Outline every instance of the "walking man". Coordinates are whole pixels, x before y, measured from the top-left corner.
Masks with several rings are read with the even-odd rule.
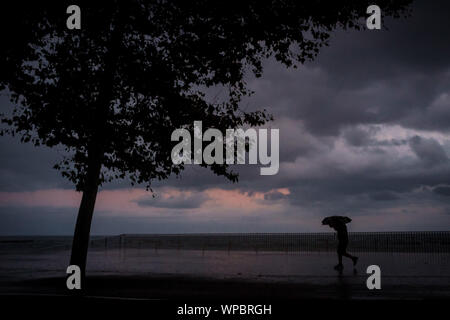
[[[349,258],[353,261],[353,266],[357,265],[358,257],[352,255],[347,252],[348,239],[348,235],[346,223],[352,222],[350,218],[341,216],[332,216],[324,219],[322,222],[323,225],[328,225],[332,228],[337,232],[338,244],[337,250],[338,256],[338,265],[335,266],[334,269],[340,272],[343,270],[342,257],[344,256]]]

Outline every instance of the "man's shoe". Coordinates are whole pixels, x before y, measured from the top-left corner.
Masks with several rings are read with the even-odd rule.
[[[339,264],[335,266],[334,269],[338,271],[342,271],[343,269],[343,265],[341,264]]]

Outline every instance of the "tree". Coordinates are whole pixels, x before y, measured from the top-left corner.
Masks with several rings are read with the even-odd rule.
[[[265,111],[247,112],[240,110],[239,103],[243,97],[251,94],[246,85],[246,73],[261,77],[263,60],[271,56],[288,67],[295,67],[316,57],[320,48],[328,43],[331,31],[337,27],[358,29],[364,27],[368,1],[269,1],[214,2],[201,0],[185,1],[116,0],[103,2],[77,1],[81,9],[81,30],[66,29],[66,8],[71,3],[46,5],[42,3],[17,4],[5,10],[1,24],[2,39],[9,44],[0,50],[0,87],[9,91],[14,108],[11,114],[1,116],[6,127],[1,133],[21,135],[21,141],[50,147],[63,146],[68,155],[54,166],[83,193],[76,224],[70,263],[80,266],[84,276],[91,222],[99,185],[114,179],[129,179],[133,185],[145,183],[149,189],[154,179],[165,179],[172,174],[179,175],[184,166],[172,164],[170,133],[177,128],[190,128],[194,120],[202,120],[205,126],[223,130],[247,125],[254,126],[263,124],[272,118]],[[377,4],[382,8],[384,16],[405,14],[408,1],[379,0]],[[210,101],[204,93],[205,88],[221,85],[227,92],[224,101]],[[216,173],[236,182],[237,176],[226,164],[206,166]],[[12,25],[17,32],[9,32]]]

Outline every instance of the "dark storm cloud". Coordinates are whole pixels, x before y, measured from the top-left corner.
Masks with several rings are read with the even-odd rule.
[[[410,143],[411,148],[420,159],[427,164],[432,165],[436,164],[445,163],[449,160],[444,150],[440,144],[436,140],[432,139],[425,139],[418,136],[414,136],[416,137],[411,138]]]
[[[382,192],[377,192],[370,195],[371,198],[376,201],[390,201],[399,199],[399,196],[393,192],[387,191],[380,191]]]
[[[448,88],[450,87],[450,81],[446,81],[447,88],[445,92],[437,95],[431,103],[424,108],[411,112],[409,116],[405,118],[402,122],[405,126],[426,130],[440,130],[448,132],[449,128],[450,118],[450,93]],[[443,77],[449,78],[450,72],[449,72]]]
[[[373,130],[369,130],[361,128],[356,127],[352,127],[347,130],[344,131],[343,136],[344,138],[347,142],[348,143],[353,146],[365,146],[369,145],[373,143]]]
[[[61,177],[60,173],[52,168],[55,163],[61,159],[61,157],[56,150],[52,150],[44,147],[35,147],[30,144],[26,144],[20,143],[18,138],[3,136],[0,140],[0,191],[25,191],[36,190],[42,188],[72,188],[72,185]]]
[[[341,82],[335,82],[340,86],[347,86],[355,88],[364,86],[368,83],[374,83],[394,76],[415,73],[430,74],[438,72],[450,65],[448,58],[450,54],[450,44],[447,40],[450,36],[450,28],[449,15],[450,5],[448,1],[432,1],[420,0],[413,3],[411,17],[404,19],[387,19],[383,20],[384,28],[380,31],[373,32],[367,29],[361,32],[340,32],[330,42],[330,50],[322,54],[320,64],[333,75],[333,79],[341,79]]]
[[[433,189],[433,192],[437,194],[450,197],[450,186],[438,186]]]
[[[413,7],[412,16],[406,19],[386,20],[384,24],[390,28],[379,31],[338,31],[332,36],[329,47],[323,48],[315,62],[295,70],[288,70],[279,67],[272,61],[268,63],[266,73],[267,77],[253,85],[258,94],[255,105],[272,106],[276,116],[284,116],[295,117],[302,120],[312,133],[326,135],[337,135],[340,129],[349,125],[377,123],[399,123],[409,127],[448,130],[449,116],[449,108],[433,106],[440,95],[450,90],[450,58],[450,20],[448,16],[450,6],[449,2],[432,3],[425,1],[418,1]],[[440,102],[448,106],[450,101],[443,98]]]
[[[277,191],[273,192],[271,192],[264,195],[264,200],[272,201],[276,201],[289,198],[287,197],[289,196],[281,192]]]
[[[342,130],[342,136],[346,141],[350,145],[356,147],[368,147],[372,146],[376,147],[391,146],[399,146],[407,144],[409,140],[403,139],[392,139],[378,140],[374,138],[374,135],[382,130],[380,127],[376,127],[372,126],[363,128],[356,126],[352,126]],[[382,149],[372,149],[372,151],[379,150],[377,151],[383,152]]]

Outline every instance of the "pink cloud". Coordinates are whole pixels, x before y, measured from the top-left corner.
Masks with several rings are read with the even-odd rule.
[[[181,209],[185,215],[204,216],[222,213],[228,215],[237,215],[245,213],[252,213],[270,209],[279,211],[281,207],[280,203],[265,201],[265,195],[276,192],[287,195],[291,192],[286,188],[275,189],[264,192],[254,192],[242,191],[238,189],[228,190],[217,188],[213,188],[202,191],[181,190],[174,188],[163,188],[156,191],[155,205],[152,205],[152,194],[144,189],[133,189],[103,190],[98,193],[96,205],[96,210],[107,214],[128,213],[132,215],[142,215],[157,216],[170,214]],[[78,209],[81,199],[81,194],[71,190],[55,189],[48,189],[29,192],[0,192],[0,206],[69,208]],[[192,197],[199,197],[203,200],[197,208],[183,208],[183,199],[187,201]],[[173,201],[180,202],[181,198],[181,208],[158,206],[156,200],[162,200],[166,203]],[[138,203],[143,199],[147,200],[145,206]]]

